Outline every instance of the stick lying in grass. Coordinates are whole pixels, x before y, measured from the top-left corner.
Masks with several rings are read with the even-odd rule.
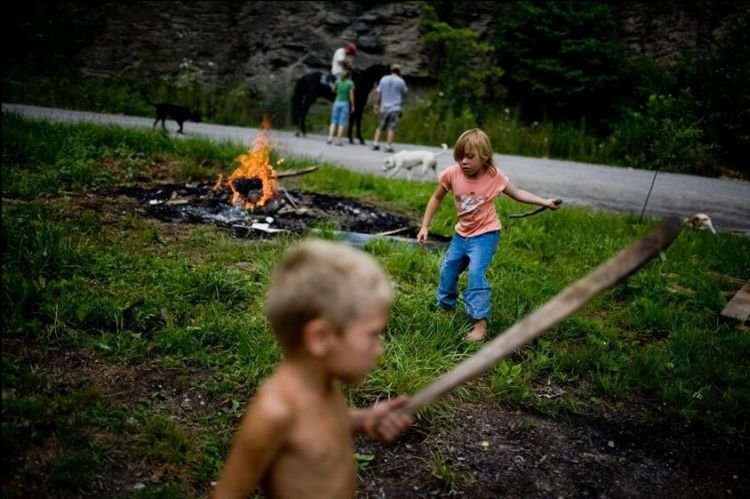
[[[413,414],[458,386],[473,378],[526,343],[537,337],[582,307],[600,292],[614,285],[639,269],[661,251],[669,246],[679,234],[681,227],[680,221],[674,217],[666,220],[658,227],[564,290],[552,299],[489,343],[481,350],[414,395],[402,409],[406,413]]]

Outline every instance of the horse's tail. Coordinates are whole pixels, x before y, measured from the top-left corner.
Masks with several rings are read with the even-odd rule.
[[[305,80],[304,76],[298,79],[295,84],[292,96],[291,105],[291,112],[292,124],[296,126],[300,126],[302,110],[303,110],[303,100],[305,92]]]

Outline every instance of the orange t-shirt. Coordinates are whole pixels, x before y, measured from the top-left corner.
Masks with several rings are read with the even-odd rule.
[[[441,173],[439,179],[440,184],[447,190],[453,192],[454,202],[458,217],[458,222],[455,227],[455,231],[460,235],[466,237],[480,235],[484,233],[501,229],[501,224],[494,205],[493,199],[502,193],[509,182],[508,177],[498,169],[494,176],[488,171],[479,179],[466,178],[458,164],[448,168]]]

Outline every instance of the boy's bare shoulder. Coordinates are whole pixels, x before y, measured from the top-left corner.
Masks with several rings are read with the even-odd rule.
[[[287,391],[283,389],[283,383],[280,383],[272,377],[265,381],[259,388],[251,403],[251,408],[249,413],[252,413],[253,419],[258,418],[262,418],[268,426],[286,428],[293,420],[295,416],[295,410],[293,400],[288,396]]]

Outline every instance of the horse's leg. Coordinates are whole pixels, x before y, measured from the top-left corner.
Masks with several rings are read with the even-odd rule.
[[[365,145],[365,141],[362,136],[361,131],[361,125],[363,116],[364,106],[363,104],[363,108],[359,113],[356,120],[357,137],[359,141],[360,145]]]
[[[293,124],[296,128],[295,132],[295,136],[298,137],[301,135],[300,122],[300,117],[301,107],[304,100],[304,90],[305,78],[303,77],[296,81],[293,91],[291,102],[291,115]]]
[[[300,116],[300,129],[302,136],[306,136],[306,126],[305,121],[310,108],[315,99],[310,97],[309,95],[305,95],[305,98],[303,99]]]
[[[356,114],[352,113],[349,120],[348,130],[348,134],[347,134],[349,141],[350,145],[354,143],[353,138],[353,129],[355,124],[356,118]]]
[[[363,107],[358,107],[355,111],[350,117],[348,129],[348,136],[350,144],[354,144],[353,136],[353,132],[356,125],[356,136],[359,140],[360,144],[364,144],[365,143],[361,135],[362,108]]]
[[[295,112],[295,125],[297,130],[295,134],[297,137],[302,136],[302,116],[305,99],[305,95],[303,94],[299,96],[299,97],[296,103]]]

